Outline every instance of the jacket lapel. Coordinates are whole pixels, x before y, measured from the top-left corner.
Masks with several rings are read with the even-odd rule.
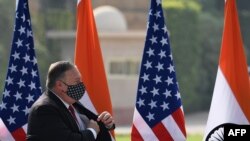
[[[75,131],[79,131],[79,128],[76,122],[67,108],[60,99],[56,96],[55,95],[55,94],[50,91],[47,92],[48,97],[54,101],[57,107],[60,112],[60,114],[62,118],[65,122],[66,125],[70,128]]]

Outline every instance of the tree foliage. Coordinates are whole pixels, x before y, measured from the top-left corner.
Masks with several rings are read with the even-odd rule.
[[[14,4],[15,6],[15,1],[12,1],[0,0],[0,11],[1,9],[0,16],[0,32],[1,30],[0,39],[0,69],[1,73],[0,78],[0,100],[1,102],[1,97],[5,81],[4,82],[7,73],[7,69],[8,59],[5,58],[9,58],[9,54],[11,46],[11,43],[13,35],[13,31],[14,27],[13,23],[15,15],[15,9]]]
[[[224,1],[212,0],[188,0],[190,1],[182,0],[164,0],[165,16],[167,20],[168,29],[170,30],[171,44],[177,71],[177,77],[180,84],[180,88],[182,95],[184,110],[187,112],[193,112],[201,110],[208,110],[210,106],[218,66],[219,52],[220,50],[222,33],[223,29]],[[237,1],[239,17],[241,26],[244,43],[247,54],[249,53],[250,40],[248,40],[250,32],[249,24],[250,22],[250,11],[249,9],[250,1],[246,0],[240,0],[242,1]],[[249,54],[247,58],[250,58]]]
[[[199,25],[199,17],[200,7],[198,3],[194,1],[191,2],[191,4],[185,1],[177,1],[169,1],[164,4],[165,10],[165,15],[167,22],[168,29],[170,33],[171,46],[177,74],[177,79],[179,83],[179,86],[182,97],[185,112],[199,110],[199,99],[200,97],[198,91],[197,91],[199,83],[201,58],[200,60],[201,54],[201,50],[199,36],[199,27],[196,25]]]

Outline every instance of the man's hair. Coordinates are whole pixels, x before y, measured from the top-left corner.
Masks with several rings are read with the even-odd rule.
[[[47,88],[52,89],[55,85],[56,81],[63,78],[65,74],[65,72],[74,68],[75,68],[75,65],[74,65],[68,61],[59,61],[57,62],[56,62],[50,65],[47,76],[46,85]]]

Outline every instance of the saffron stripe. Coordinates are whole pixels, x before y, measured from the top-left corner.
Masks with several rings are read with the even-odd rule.
[[[206,137],[211,130],[217,126],[224,123],[228,123],[245,124],[249,124],[248,120],[247,119],[239,105],[229,85],[220,68],[220,66],[218,69],[213,96],[211,104],[210,111],[208,116],[207,125],[205,131],[204,137]]]
[[[93,13],[92,4],[91,0],[81,0],[77,6],[77,22],[76,24],[77,28],[76,33],[75,56],[74,61],[82,77],[82,80],[85,84],[88,95],[96,110],[99,114],[104,111],[108,111],[112,115],[112,106],[108,86],[104,66],[98,35],[96,28],[95,21]]]
[[[225,15],[223,36],[222,41],[220,58],[219,65],[223,73],[239,104],[241,108],[250,123],[250,108],[249,110],[250,104],[250,94],[249,81],[249,77],[247,69],[247,63],[244,50],[244,47],[241,35],[240,26],[238,15],[237,8],[235,0],[228,0],[225,5]]]

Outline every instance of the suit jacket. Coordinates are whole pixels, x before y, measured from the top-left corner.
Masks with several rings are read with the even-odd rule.
[[[80,131],[78,126],[68,110],[60,99],[56,96],[51,91],[47,91],[34,103],[30,111],[28,119],[27,141],[95,141],[93,133],[89,130]],[[111,141],[111,137],[108,130],[103,123],[99,122],[98,123],[100,127],[100,131],[98,135],[96,141]],[[97,115],[96,115],[87,109],[79,103],[75,103],[74,106],[77,111],[86,116],[90,119],[97,120]]]

